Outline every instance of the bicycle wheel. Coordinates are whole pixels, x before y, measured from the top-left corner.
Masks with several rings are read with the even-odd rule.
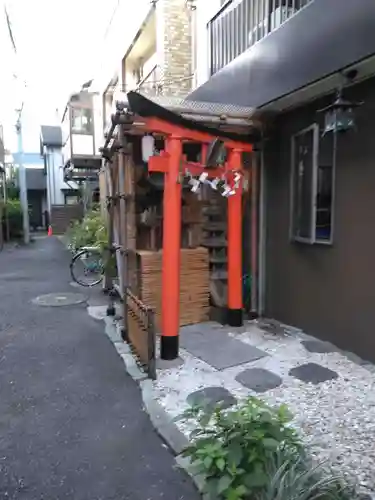
[[[81,286],[88,287],[92,287],[102,282],[104,271],[103,259],[101,252],[98,250],[86,249],[82,249],[75,254],[70,264],[70,271],[72,279]]]

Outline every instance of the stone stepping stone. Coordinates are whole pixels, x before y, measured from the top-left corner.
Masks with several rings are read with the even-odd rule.
[[[257,393],[263,393],[269,390],[274,389],[278,387],[282,384],[282,379],[277,375],[265,369],[261,368],[250,368],[252,369],[247,369],[239,373],[235,379],[238,382]]]
[[[311,383],[316,385],[327,381],[337,379],[339,374],[319,364],[313,363],[307,363],[291,369],[289,372],[289,375],[298,379],[306,383]]]
[[[247,344],[235,338],[229,336],[225,329],[215,327],[212,323],[196,325],[190,328],[181,328],[180,343],[181,347],[218,370],[223,370],[227,368],[254,361],[267,356],[267,353],[253,346]]]
[[[192,406],[202,406],[209,410],[213,409],[217,406],[220,405],[221,408],[228,408],[236,404],[237,404],[237,399],[226,389],[222,387],[209,387],[196,391],[190,394],[187,398],[187,402]]]
[[[313,353],[321,353],[319,354],[335,352],[337,351],[333,345],[327,342],[323,342],[318,340],[305,340],[307,341],[302,341],[301,343],[305,348],[308,352]]]

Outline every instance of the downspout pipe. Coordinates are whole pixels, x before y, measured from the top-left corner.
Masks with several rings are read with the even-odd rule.
[[[259,178],[259,167],[260,155],[258,151],[254,151],[253,154],[251,172],[251,248],[250,252],[251,254],[250,258],[251,264],[251,291],[250,314],[250,318],[254,319],[259,316],[258,297],[258,284],[259,272],[258,268],[259,256],[258,251],[259,247],[258,212],[258,206],[259,198],[258,194]]]

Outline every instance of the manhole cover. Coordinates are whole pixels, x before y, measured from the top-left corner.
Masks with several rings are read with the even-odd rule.
[[[86,301],[86,297],[82,294],[76,293],[52,293],[37,297],[37,298],[33,299],[33,303],[40,306],[50,306],[54,307],[61,306],[66,306],[80,304]]]

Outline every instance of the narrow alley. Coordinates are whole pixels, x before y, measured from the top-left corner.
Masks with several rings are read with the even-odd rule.
[[[193,500],[199,496],[189,479],[175,467],[174,458],[153,429],[147,415],[143,410],[139,389],[126,372],[110,341],[103,333],[103,324],[94,320],[87,314],[86,303],[62,307],[43,307],[32,302],[39,296],[51,293],[82,292],[69,285],[68,253],[56,238],[39,239],[27,248],[8,248],[1,254],[0,267],[0,499],[55,500],[110,500],[114,499],[151,500]]]

